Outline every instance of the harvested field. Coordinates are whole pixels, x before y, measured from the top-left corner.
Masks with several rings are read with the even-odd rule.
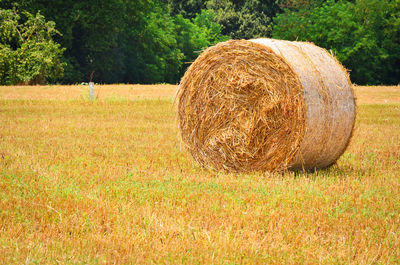
[[[88,85],[76,85],[72,86],[64,85],[56,85],[42,86],[39,85],[35,86],[0,86],[0,99],[15,99],[38,100],[72,100],[87,99],[89,94]],[[140,99],[166,99],[174,97],[176,90],[176,85],[161,85],[163,84],[155,85],[100,85],[96,84],[94,87],[95,91],[95,97],[98,99],[112,100],[125,99],[133,100]]]
[[[98,101],[87,100],[88,86],[62,86],[0,87],[0,264],[119,264],[136,263],[191,264],[196,263],[213,264],[400,264],[400,87],[355,87],[358,109],[354,134],[348,149],[333,167],[311,173],[262,173],[240,174],[209,171],[200,168],[182,146],[175,118],[174,97],[176,86],[111,85],[102,87]]]

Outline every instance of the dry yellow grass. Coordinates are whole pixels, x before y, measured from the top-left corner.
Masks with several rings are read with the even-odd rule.
[[[357,103],[360,104],[400,104],[400,85],[396,86],[353,86],[357,97]]]
[[[44,86],[39,85],[35,86],[0,86],[0,99],[4,100],[9,99],[42,100],[67,100],[88,99],[89,89],[87,85],[76,85],[72,86],[66,85],[52,85]],[[95,85],[95,94],[98,99],[110,100],[117,99],[127,99],[131,100],[140,99],[169,99],[174,98],[177,90],[177,85],[164,85]],[[398,86],[354,86],[358,104],[400,104],[400,85]]]
[[[0,86],[0,99],[15,99],[38,100],[38,99],[45,100],[68,100],[85,99],[88,97],[89,91],[88,85],[76,85],[72,86],[64,85],[56,85],[42,86],[38,85],[36,86]],[[174,97],[176,89],[176,85],[161,85],[163,84],[155,85],[97,85],[94,86],[95,90],[95,95],[97,99],[127,99],[131,100],[140,99],[153,99],[158,98],[162,99]]]
[[[72,86],[63,100],[53,98],[48,90],[63,91],[67,87],[26,87],[19,89],[0,87],[0,264],[119,264],[123,263],[168,264],[239,264],[400,264],[400,103],[392,100],[400,95],[400,87],[381,87],[378,100],[372,87],[359,87],[355,89],[359,104],[355,132],[348,150],[331,169],[310,173],[298,173],[270,174],[266,173],[234,174],[206,171],[198,167],[180,145],[173,102],[176,86],[141,86],[143,94],[128,97],[121,94],[133,90],[115,85],[107,87],[114,95],[93,102],[86,99],[86,88]]]

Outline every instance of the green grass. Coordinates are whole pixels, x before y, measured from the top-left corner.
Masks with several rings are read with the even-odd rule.
[[[355,134],[348,150],[334,167],[310,173],[293,173],[273,174],[262,172],[239,174],[206,171],[197,166],[180,142],[172,98],[131,100],[119,98],[93,101],[83,100],[0,100],[0,264],[111,264],[115,263],[198,264],[255,264],[399,264],[400,260],[400,105],[359,105]]]

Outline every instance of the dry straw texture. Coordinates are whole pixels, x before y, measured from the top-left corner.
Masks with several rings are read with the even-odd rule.
[[[196,161],[206,167],[244,172],[260,170],[278,171],[288,169],[304,169],[321,168],[333,164],[344,151],[351,137],[355,116],[354,94],[346,71],[333,57],[324,50],[310,43],[294,42],[267,39],[247,40],[233,40],[221,43],[204,51],[189,68],[182,79],[178,91],[178,117],[181,134],[184,143]]]

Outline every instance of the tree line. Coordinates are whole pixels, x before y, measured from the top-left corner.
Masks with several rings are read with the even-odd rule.
[[[67,0],[0,0],[0,84],[78,83],[89,80],[92,75],[93,81],[103,83],[177,83],[188,66],[207,47],[229,39],[247,39],[261,37],[271,37],[280,39],[310,41],[333,52],[350,71],[352,81],[361,84],[398,84],[400,79],[400,0],[214,0]]]

